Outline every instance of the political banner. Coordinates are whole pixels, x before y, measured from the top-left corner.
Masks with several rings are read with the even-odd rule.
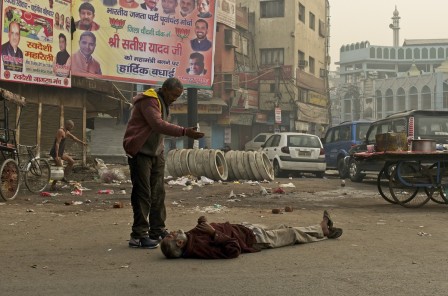
[[[64,87],[71,87],[70,75],[71,53],[71,0],[3,0],[1,12],[1,46],[0,79],[6,81]]]
[[[72,74],[77,76],[136,83],[153,84],[160,84],[169,77],[178,77],[186,87],[211,88],[213,80],[214,33],[216,25],[215,18],[215,0],[137,0],[94,0],[88,1],[74,0],[72,10],[76,28],[73,39]]]

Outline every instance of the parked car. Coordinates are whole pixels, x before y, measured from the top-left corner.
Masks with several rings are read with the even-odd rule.
[[[266,153],[268,157],[273,164],[274,172],[275,177],[279,177],[284,171],[307,172],[313,173],[318,177],[323,177],[326,169],[325,158],[325,153],[320,138],[314,135],[301,133],[289,132],[283,132],[271,135],[262,146],[262,151]]]
[[[258,151],[261,147],[261,145],[265,143],[265,141],[273,134],[271,133],[259,133],[252,139],[248,142],[246,143],[244,147],[245,151]]]
[[[391,132],[398,133],[405,132],[408,140],[417,139],[431,139],[436,141],[438,150],[448,150],[448,111],[414,110],[409,110],[393,114],[383,119],[371,123],[366,135],[366,139],[362,144],[354,146],[349,152],[349,155],[344,158],[344,162],[349,168],[349,176],[352,181],[357,182],[361,182],[365,176],[367,172],[373,172],[378,173],[384,167],[384,162],[380,161],[356,161],[353,157],[354,153],[367,151],[367,145],[376,145],[376,135]]]
[[[365,139],[366,133],[372,121],[362,120],[357,121],[347,121],[328,129],[323,140],[322,141],[325,152],[326,169],[337,169],[341,178],[349,178],[349,173],[348,168],[344,162],[344,158],[348,155],[349,151],[353,146],[361,144]]]

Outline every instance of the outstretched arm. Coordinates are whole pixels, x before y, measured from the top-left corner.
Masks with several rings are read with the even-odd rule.
[[[76,142],[80,143],[84,145],[87,145],[87,143],[79,139],[71,133],[68,130],[66,133],[66,136],[70,138]]]

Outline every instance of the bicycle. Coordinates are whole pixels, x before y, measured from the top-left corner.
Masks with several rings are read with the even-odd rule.
[[[22,162],[20,160],[20,155],[18,152],[17,158],[19,165],[19,169],[22,174],[23,172],[25,177],[24,181],[26,186],[30,192],[37,193],[43,191],[49,183],[51,175],[51,166],[47,160],[39,157],[36,157],[33,151],[37,148],[37,145],[31,146],[17,144],[18,151],[24,148],[26,149],[27,153],[23,155],[29,156],[27,160]]]
[[[4,160],[0,167],[0,196],[6,201],[15,199],[20,188],[21,179],[24,174],[24,181],[26,186],[30,192],[37,193],[43,191],[48,184],[51,176],[51,167],[48,161],[39,157],[36,157],[33,151],[38,145],[30,146],[17,144],[16,147],[3,147],[0,150]],[[26,154],[27,159],[21,162],[21,154],[23,158]],[[18,151],[26,149],[26,153],[21,153]]]

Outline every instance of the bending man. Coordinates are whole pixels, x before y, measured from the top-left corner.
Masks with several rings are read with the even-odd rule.
[[[50,150],[50,154],[55,161],[57,166],[63,166],[62,160],[68,161],[68,163],[64,171],[64,179],[61,181],[68,182],[66,177],[70,174],[74,164],[73,158],[68,155],[65,151],[65,142],[67,138],[70,138],[76,142],[80,143],[84,145],[88,144],[79,139],[71,133],[74,127],[74,122],[71,120],[67,120],[64,127],[59,128],[57,131],[54,143],[52,149]],[[57,181],[54,180],[51,187],[52,190],[55,190]]]

